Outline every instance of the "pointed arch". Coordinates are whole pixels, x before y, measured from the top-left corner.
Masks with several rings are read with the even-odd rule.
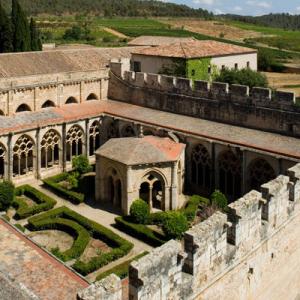
[[[90,156],[94,155],[95,151],[100,147],[100,122],[98,121],[94,121],[90,127],[89,132],[89,154]]]
[[[0,178],[2,179],[4,177],[5,173],[5,162],[7,154],[7,151],[4,145],[0,142]]]
[[[267,161],[267,160],[260,158],[258,158],[253,160],[250,164],[248,168],[249,188],[250,190],[254,189],[255,190],[260,191],[261,187],[261,185],[270,181],[271,180],[276,178],[276,174],[273,168]]]
[[[54,102],[50,100],[48,100],[44,102],[41,108],[46,108],[55,107],[56,106]]]
[[[59,134],[56,130],[51,129],[46,132],[42,138],[41,143],[41,168],[46,169],[48,169],[59,165],[60,157],[60,152],[61,138]]]
[[[89,94],[86,100],[88,101],[91,100],[99,100],[98,96],[94,93],[90,93],[92,94]]]
[[[18,107],[16,111],[16,113],[24,112],[28,111],[32,111],[30,107],[26,104],[24,104],[26,103],[22,104],[19,106]]]
[[[83,153],[84,133],[83,129],[78,125],[74,125],[68,130],[66,138],[67,152],[67,162],[71,162],[73,157],[76,156],[80,155]]]
[[[219,187],[222,192],[228,196],[231,202],[235,200],[241,196],[242,174],[242,167],[241,158],[231,150],[222,152],[218,157],[219,177]]]
[[[34,165],[35,144],[32,138],[27,135],[23,135],[18,138],[13,148],[13,173],[14,177],[16,177],[28,174],[33,172],[34,166]]]
[[[78,100],[74,97],[73,96],[69,97],[66,101],[65,104],[78,104]]]

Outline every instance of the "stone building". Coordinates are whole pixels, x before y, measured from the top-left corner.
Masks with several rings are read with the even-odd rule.
[[[132,52],[132,70],[136,72],[159,74],[181,74],[189,78],[196,80],[207,80],[218,74],[219,71],[226,68],[239,70],[247,68],[257,71],[257,50],[249,48],[214,41],[206,40],[201,41],[195,40],[193,41],[185,41],[168,44],[163,44],[156,47],[149,47],[141,49],[137,49]]]
[[[114,138],[105,143],[96,153],[96,201],[103,201],[109,202],[122,209],[124,214],[129,214],[130,207],[134,200],[140,198],[146,201],[149,205],[151,210],[174,210],[180,208],[183,203],[182,193],[184,184],[185,160],[185,145],[174,141],[167,137],[163,138],[150,135],[146,136],[123,138]]]

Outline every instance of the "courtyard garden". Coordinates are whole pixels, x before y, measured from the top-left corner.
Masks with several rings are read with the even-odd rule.
[[[213,214],[216,210],[226,211],[228,201],[225,196],[219,191],[215,191],[209,199],[196,195],[191,196],[187,202],[184,208],[176,211],[158,212],[150,213],[149,205],[143,199],[138,199],[134,201],[130,209],[130,215],[115,218],[117,228],[138,239],[139,239],[148,244],[155,247],[159,246],[171,239],[181,239],[185,231],[186,231],[192,226],[203,221]]]

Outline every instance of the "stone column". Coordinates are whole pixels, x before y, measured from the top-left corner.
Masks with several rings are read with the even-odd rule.
[[[121,195],[123,196],[125,201],[122,204],[122,210],[126,215],[129,214],[131,205],[134,200],[132,195],[134,191],[133,191],[131,179],[132,177],[132,168],[131,166],[127,166],[127,173],[126,182],[126,186],[124,190],[125,195]]]
[[[170,200],[172,201],[166,201],[170,199],[165,199],[165,210],[174,210],[178,208],[178,186],[177,188],[178,181],[177,166],[177,162],[173,162],[172,166],[171,183],[171,195]]]
[[[8,152],[7,155],[8,160],[6,164],[6,168],[4,169],[7,169],[6,174],[7,177],[6,178],[11,181],[13,178],[13,145],[12,141],[13,135],[11,132],[8,137],[7,152]]]
[[[86,119],[85,122],[85,149],[84,153],[88,158],[89,156],[90,140],[89,137],[89,130],[90,124],[89,119]]]
[[[67,171],[66,170],[67,153],[67,147],[66,134],[67,136],[66,127],[66,123],[63,123],[62,126],[62,164],[63,172]]]
[[[149,184],[149,206],[151,212],[153,208],[153,186]]]
[[[40,132],[40,128],[38,127],[36,131],[36,148],[35,146],[36,154],[36,167],[35,165],[36,173],[36,177],[37,179],[41,179],[41,150],[40,139],[41,141]]]

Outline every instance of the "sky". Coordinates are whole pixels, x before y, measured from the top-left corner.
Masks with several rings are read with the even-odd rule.
[[[300,0],[170,0],[167,2],[172,2],[180,4],[185,4],[192,7],[197,8],[201,8],[206,9],[215,13],[215,14],[230,13],[244,15],[261,15],[271,13],[280,13],[284,12],[292,14],[300,14]]]

